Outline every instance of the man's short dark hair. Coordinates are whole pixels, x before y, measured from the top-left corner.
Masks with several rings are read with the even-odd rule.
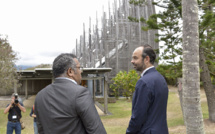
[[[53,63],[52,69],[53,71],[53,77],[55,78],[60,76],[66,72],[69,68],[72,68],[74,71],[76,68],[76,64],[74,60],[74,58],[78,58],[73,54],[69,53],[63,53],[56,57]]]
[[[156,57],[156,55],[153,49],[150,45],[146,44],[145,45],[141,45],[142,48],[143,46],[143,51],[142,55],[143,61],[145,57],[148,56],[150,57],[150,63],[153,64],[154,64]]]

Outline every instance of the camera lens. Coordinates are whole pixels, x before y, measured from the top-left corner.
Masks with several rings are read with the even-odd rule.
[[[14,102],[17,103],[19,102],[18,98],[18,94],[16,92],[14,95],[15,99]]]
[[[18,103],[19,102],[18,99],[15,99],[15,103]]]

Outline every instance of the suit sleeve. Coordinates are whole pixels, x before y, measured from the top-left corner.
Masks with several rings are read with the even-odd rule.
[[[136,85],[135,90],[135,94],[133,99],[132,108],[132,115],[130,120],[129,125],[127,129],[126,134],[133,134],[138,132],[144,124],[146,122],[147,118],[147,112],[150,105],[151,101],[152,94],[150,90],[142,80],[139,80]]]
[[[77,112],[80,117],[83,124],[87,133],[90,134],[106,134],[106,133],[105,129],[103,125],[96,109],[92,98],[88,89],[86,88],[82,88],[84,89],[78,90],[81,92],[77,94],[76,102],[76,106]]]
[[[37,122],[38,132],[40,134],[44,134],[44,131],[40,120],[40,116],[38,112],[39,110],[39,108],[37,104],[37,99],[36,97],[35,104],[35,113],[37,117],[37,121],[36,124]]]

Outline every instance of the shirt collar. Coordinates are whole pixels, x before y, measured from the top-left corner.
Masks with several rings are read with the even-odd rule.
[[[146,71],[154,67],[155,66],[152,66],[146,69],[141,73],[141,77],[144,75]]]
[[[75,81],[75,80],[67,78],[68,77],[58,77],[54,79],[66,79],[71,81],[76,84],[78,83]]]

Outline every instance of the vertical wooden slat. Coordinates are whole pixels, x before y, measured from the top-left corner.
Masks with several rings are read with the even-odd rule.
[[[95,95],[96,87],[96,80],[94,78],[93,83],[93,100],[96,101]]]
[[[89,52],[91,53],[89,53],[90,67],[93,67],[92,62],[92,51],[91,44],[92,46],[91,33],[91,17],[89,17]]]
[[[25,80],[25,99],[28,99],[28,80]]]
[[[86,67],[86,48],[85,35],[85,24],[83,22],[83,56],[82,57],[83,61],[83,65],[81,66]]]
[[[104,86],[105,84],[104,89],[104,113],[107,114],[108,114],[108,96],[107,92],[108,88],[107,77],[105,77],[104,82]]]
[[[119,56],[118,50],[119,40],[119,24],[118,20],[119,22],[118,17],[117,2],[118,1],[114,0],[114,6],[115,4],[114,8],[116,20],[114,21],[116,22],[115,26],[116,34],[115,41],[116,55],[116,73],[118,73],[119,69],[119,60],[118,62]]]
[[[17,93],[17,82],[15,80],[14,85],[14,93]]]

